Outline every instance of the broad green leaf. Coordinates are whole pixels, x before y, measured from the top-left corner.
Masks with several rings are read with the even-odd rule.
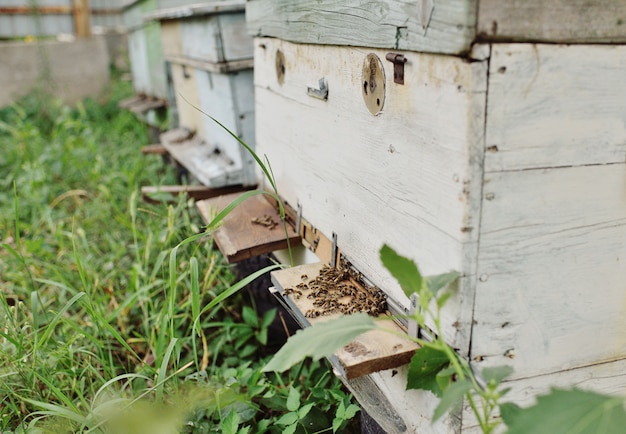
[[[300,406],[300,394],[296,387],[290,387],[286,403],[286,406],[289,411],[295,412]]]
[[[358,336],[377,327],[373,319],[366,314],[360,313],[355,315],[343,316],[320,323],[299,331],[288,339],[287,343],[280,349],[263,369],[264,372],[273,371],[284,371],[309,356],[315,360],[332,355],[336,351],[347,344]]]
[[[245,323],[250,326],[255,328],[258,327],[259,323],[256,311],[252,308],[249,306],[244,306],[243,309],[242,315]]]
[[[282,432],[284,434],[294,434],[296,431],[298,426],[297,424],[293,424],[284,428]]]
[[[354,404],[350,404],[346,409],[345,413],[343,417],[344,420],[348,420],[351,419],[356,416],[356,414],[360,411],[360,407],[359,406]]]
[[[512,434],[540,433],[561,434],[618,434],[626,432],[626,412],[624,408],[624,398],[607,396],[592,392],[575,389],[571,390],[552,389],[550,393],[537,398],[537,403],[529,408],[523,409],[514,417],[507,433]]]
[[[436,302],[439,309],[442,309],[448,300],[452,295],[452,293],[450,292],[444,292],[436,296]]]
[[[428,287],[430,291],[435,295],[440,289],[444,288],[454,282],[459,278],[460,274],[456,271],[452,271],[434,276],[427,276],[425,279]]]
[[[275,309],[271,309],[267,311],[266,311],[263,316],[261,322],[261,326],[262,328],[266,328],[270,326],[274,320],[276,316],[277,310]]]
[[[495,367],[484,368],[481,372],[483,379],[488,383],[495,385],[499,384],[500,382],[513,373],[513,368],[509,366],[497,366]]]
[[[448,366],[450,361],[445,352],[428,347],[422,347],[415,352],[410,362],[407,377],[407,389],[419,389],[428,390],[441,397],[442,391],[436,377],[439,372]]]
[[[445,414],[449,410],[454,411],[461,407],[465,395],[472,390],[473,386],[471,382],[467,380],[460,380],[453,383],[445,390],[437,407],[435,410],[433,417],[433,421],[437,420]]]
[[[281,425],[291,425],[295,424],[298,420],[298,414],[295,412],[290,412],[282,415],[276,422],[276,424]]]
[[[500,414],[501,418],[507,426],[511,426],[515,418],[519,415],[522,410],[521,407],[514,403],[501,403],[499,406]]]
[[[436,380],[439,387],[442,391],[446,389],[452,383],[456,373],[455,367],[449,366],[443,369],[436,374]]]
[[[297,410],[298,416],[300,420],[304,419],[309,413],[315,404],[314,403],[310,403],[303,406]]]
[[[237,434],[238,430],[237,430],[239,423],[239,417],[237,413],[233,408],[221,422],[221,429],[223,434]]]
[[[418,267],[413,261],[398,254],[392,248],[385,244],[380,250],[380,257],[383,264],[392,275],[398,282],[407,296],[409,297],[414,293],[420,294],[422,286],[422,277]]]

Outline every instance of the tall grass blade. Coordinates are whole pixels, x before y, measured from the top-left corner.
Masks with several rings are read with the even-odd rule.
[[[42,382],[48,387],[59,400],[61,402],[68,408],[73,412],[79,414],[79,410],[68,396],[61,391],[53,382],[47,379],[35,371],[31,372]]]
[[[85,292],[80,292],[73,296],[54,317],[51,322],[47,324],[44,332],[40,340],[35,345],[35,351],[46,343],[52,334],[58,322],[62,319],[64,314],[69,310],[72,305],[85,295]]]
[[[50,416],[63,417],[74,421],[84,426],[89,426],[89,420],[84,416],[79,413],[73,411],[61,406],[54,404],[44,402],[27,398],[23,398],[25,402],[27,402],[36,407],[44,409],[41,411],[37,411],[31,415],[46,415]]]
[[[192,257],[190,260],[191,282],[191,295],[192,317],[195,320],[199,316],[200,310],[200,300],[199,279],[198,262],[196,258]],[[196,332],[200,333],[199,328]]]
[[[177,338],[172,338],[169,344],[160,366],[158,372],[157,378],[156,395],[156,402],[162,402],[164,387],[166,381],[167,375],[167,367],[169,363],[172,353],[178,340]]]
[[[257,278],[268,272],[278,268],[283,268],[284,266],[280,264],[274,264],[263,268],[251,274],[243,279],[239,281],[223,292],[218,295],[207,304],[200,312],[199,317],[205,313],[210,310],[217,305],[231,296],[244,287],[249,284]],[[194,327],[196,327],[195,322],[198,321],[198,317],[194,322]]]
[[[113,384],[126,379],[139,379],[137,378],[143,379],[147,381],[151,381],[149,377],[140,374],[134,373],[125,373],[127,374],[122,374],[110,379],[103,384],[95,393],[92,401],[94,404],[98,402],[100,396],[107,388]],[[93,405],[92,408],[93,411]]]

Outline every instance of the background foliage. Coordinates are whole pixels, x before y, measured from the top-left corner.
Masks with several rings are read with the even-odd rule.
[[[268,325],[273,321],[274,310],[258,316],[249,298],[239,294],[221,303],[216,302],[235,291],[233,274],[207,237],[188,238],[202,232],[193,202],[183,197],[169,206],[141,203],[138,192],[141,185],[177,184],[176,173],[157,156],[143,157],[138,150],[149,141],[146,127],[129,112],[119,110],[116,103],[131,92],[129,83],[117,81],[106,100],[88,100],[71,108],[40,95],[32,95],[0,112],[0,384],[0,432],[98,433],[315,432],[346,430],[358,410],[324,362],[302,362],[283,375],[261,373],[267,358]]]

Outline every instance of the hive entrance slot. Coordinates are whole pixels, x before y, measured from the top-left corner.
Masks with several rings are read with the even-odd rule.
[[[386,315],[384,306],[381,302],[384,298],[377,288],[364,288],[358,282],[358,276],[344,267],[334,268],[322,263],[315,263],[279,270],[271,273],[272,282],[278,290],[274,293],[288,309],[299,323],[304,327],[334,318],[342,314],[342,309],[352,312],[365,311],[375,316],[375,320],[381,329],[363,334],[335,353],[331,360],[347,379],[351,379],[379,371],[398,367],[408,363],[417,348],[416,344],[407,338],[396,335],[403,330]],[[336,297],[336,305],[345,304],[345,307],[337,307],[328,302],[333,299],[333,292]],[[327,307],[334,306],[321,313],[325,302]],[[384,329],[397,333],[392,334]],[[316,311],[320,314],[311,314]]]

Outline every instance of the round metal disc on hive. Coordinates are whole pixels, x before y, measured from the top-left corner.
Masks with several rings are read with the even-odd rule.
[[[361,85],[362,93],[364,101],[371,114],[376,115],[382,111],[385,99],[385,76],[382,62],[376,54],[371,53],[366,56],[363,66]]]

